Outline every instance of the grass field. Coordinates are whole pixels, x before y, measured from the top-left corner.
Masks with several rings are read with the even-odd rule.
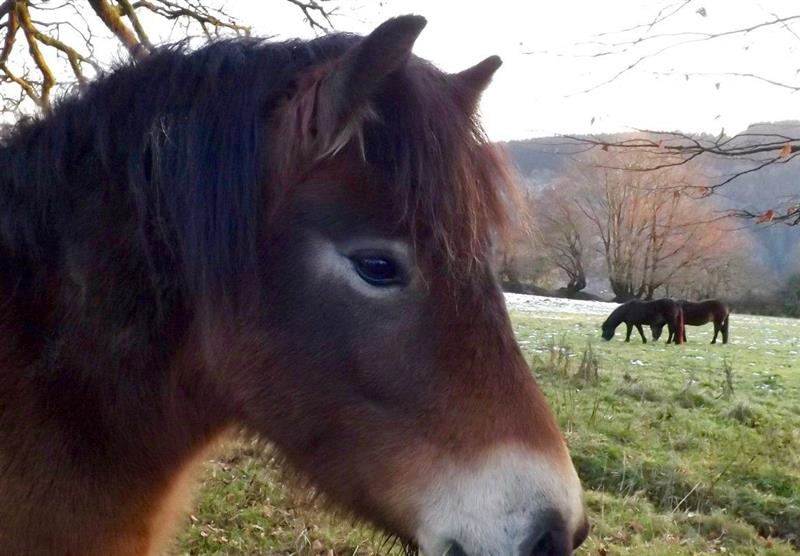
[[[580,553],[602,556],[617,554],[673,555],[706,554],[800,554],[800,320],[731,315],[731,344],[710,346],[711,326],[687,329],[689,344],[681,346],[623,341],[624,325],[610,343],[599,341],[599,325],[610,306],[516,297],[509,299],[516,333],[538,380],[557,413],[586,492],[593,531]],[[242,442],[232,445],[224,456],[208,463],[200,491],[174,553],[179,554],[234,554],[369,555],[402,552],[386,545],[374,530],[332,517],[297,490],[282,485],[279,470],[252,445]]]

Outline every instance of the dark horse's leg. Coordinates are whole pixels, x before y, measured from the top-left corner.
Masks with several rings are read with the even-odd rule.
[[[630,338],[632,330],[632,326],[631,324],[626,322],[627,332],[625,341],[628,342],[630,341]]]
[[[642,339],[643,343],[647,344],[647,340],[643,331],[642,325],[637,323],[635,326],[639,333]]]
[[[728,338],[729,314],[726,314],[724,319],[721,325],[722,339],[723,344],[728,344]]]
[[[713,323],[714,329],[714,333],[713,338],[711,342],[711,344],[716,344],[717,338],[718,335],[721,329],[721,322],[715,319],[714,319]]]

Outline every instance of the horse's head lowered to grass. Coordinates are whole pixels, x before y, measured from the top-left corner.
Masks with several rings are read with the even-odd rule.
[[[40,121],[21,126],[0,149],[0,357],[0,542],[14,554],[145,554],[157,549],[186,471],[210,443],[232,427],[242,427],[275,444],[288,462],[338,505],[421,548],[425,554],[568,555],[588,533],[580,485],[558,427],[519,350],[491,264],[492,243],[506,225],[512,190],[502,161],[485,138],[474,116],[479,96],[501,62],[495,56],[460,74],[446,74],[409,53],[425,19],[410,16],[387,21],[366,38],[344,35],[278,44],[241,40],[213,44],[191,54],[169,49],[102,79]]]

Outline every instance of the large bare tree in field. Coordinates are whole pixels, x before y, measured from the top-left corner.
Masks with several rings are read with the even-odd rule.
[[[598,248],[605,262],[611,288],[617,299],[652,298],[660,288],[666,288],[714,262],[723,260],[732,253],[733,240],[725,222],[709,204],[690,197],[686,192],[697,186],[698,169],[687,166],[670,166],[657,171],[639,171],[652,164],[652,160],[638,152],[618,150],[588,154],[574,165],[568,177],[580,188],[574,202],[594,229]]]
[[[585,245],[587,234],[587,225],[584,217],[575,201],[577,190],[574,183],[568,180],[562,180],[554,186],[547,188],[531,198],[529,203],[537,225],[537,235],[538,241],[547,260],[561,271],[567,277],[566,294],[572,295],[584,289],[587,284],[586,270],[588,255]]]
[[[588,156],[575,162],[567,177],[577,185],[579,192],[575,199],[576,205],[593,227],[599,244],[598,248],[604,259],[611,288],[617,299],[626,299],[636,296],[635,274],[638,263],[641,259],[643,243],[641,239],[648,222],[641,216],[646,189],[642,174],[628,172],[624,166],[619,169],[604,166],[600,156]],[[620,159],[616,164],[624,164]]]
[[[549,282],[554,269],[545,249],[543,249],[542,233],[539,227],[533,219],[532,204],[530,199],[520,199],[520,209],[522,216],[520,224],[514,227],[511,234],[502,242],[498,242],[498,251],[496,255],[499,276],[504,288],[509,291],[524,293],[531,291],[531,286],[541,287],[543,282]]]
[[[114,60],[108,53],[109,38],[117,42],[134,61],[145,57],[166,34],[171,41],[196,36],[207,39],[214,37],[250,34],[250,26],[226,13],[223,0],[4,0],[0,5],[0,92],[2,96],[2,111],[16,116],[34,110],[49,111],[55,94],[74,86],[80,87]],[[270,0],[274,3],[284,2],[295,6],[311,27],[319,29],[330,28],[331,0]]]

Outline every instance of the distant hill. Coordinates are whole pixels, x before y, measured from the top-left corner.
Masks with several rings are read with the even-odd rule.
[[[800,198],[800,161],[794,160],[785,164],[774,164],[756,172],[742,176],[719,190],[715,198],[721,209],[736,208],[759,212],[774,206],[785,206],[787,199]],[[552,183],[564,174],[572,156],[581,151],[581,147],[561,137],[542,137],[503,143],[517,167],[527,187],[535,189]],[[761,247],[761,255],[766,265],[779,277],[785,276],[787,272],[797,268],[797,262],[790,259],[790,254],[796,251],[800,238],[800,227],[795,228],[782,225],[752,225],[753,234]],[[721,181],[722,177],[751,167],[745,161],[729,158],[706,158],[710,169],[708,179],[713,183]],[[779,134],[800,138],[800,120],[752,124],[745,133],[750,134]],[[628,134],[609,134],[601,137],[613,142],[631,136]],[[744,137],[738,140],[745,143],[758,141],[758,137]],[[742,226],[752,226],[746,221],[742,221]]]

